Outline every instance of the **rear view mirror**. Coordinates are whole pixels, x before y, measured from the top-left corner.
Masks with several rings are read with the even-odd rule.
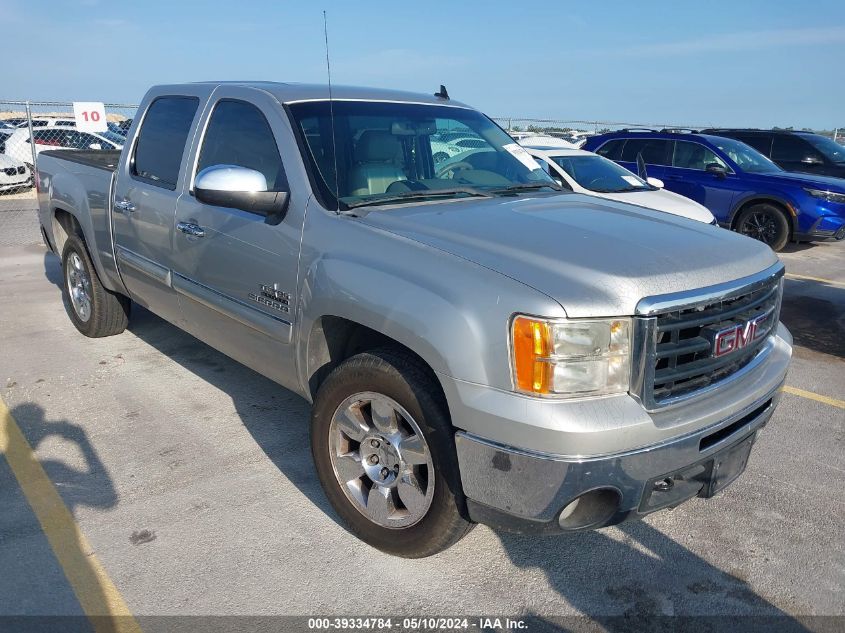
[[[89,144],[89,149],[96,150],[100,150],[102,149],[102,145],[98,142],[94,142],[94,143]]]
[[[648,177],[646,180],[647,183],[652,186],[661,189],[665,187],[665,185],[663,181],[659,179],[652,177]]]
[[[197,175],[194,185],[194,195],[198,201],[211,205],[237,209],[280,220],[286,209],[289,197],[288,192],[267,191],[267,184],[265,176],[256,170],[233,165],[216,165],[204,169]]]
[[[722,165],[718,163],[708,163],[705,168],[707,172],[711,173],[720,177],[724,177],[727,173],[727,169]]]

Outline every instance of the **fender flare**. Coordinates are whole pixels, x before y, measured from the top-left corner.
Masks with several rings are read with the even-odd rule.
[[[732,228],[737,214],[740,210],[750,204],[763,203],[773,203],[787,210],[787,217],[789,221],[791,230],[794,232],[796,227],[795,207],[794,203],[784,197],[771,194],[761,194],[753,193],[745,196],[733,204],[728,217],[728,225]]]

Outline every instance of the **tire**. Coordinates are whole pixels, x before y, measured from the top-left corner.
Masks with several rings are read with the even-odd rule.
[[[426,557],[446,549],[464,537],[474,525],[467,519],[454,442],[454,431],[437,382],[413,355],[400,350],[384,348],[355,355],[342,363],[330,373],[317,392],[312,412],[311,439],[312,454],[321,484],[331,504],[355,535],[377,549],[406,558]],[[398,433],[389,428],[395,423]],[[380,456],[374,465],[370,460]],[[385,414],[392,407],[392,415]]]
[[[736,222],[736,230],[740,233],[766,243],[776,252],[781,251],[789,241],[790,231],[790,222],[783,210],[773,204],[765,203],[759,203],[751,206],[740,212]]]
[[[127,328],[130,309],[130,300],[125,296],[109,291],[103,287],[92,264],[84,242],[77,235],[69,235],[65,243],[62,253],[62,293],[67,313],[77,330],[86,336],[96,338],[115,335],[123,332]]]

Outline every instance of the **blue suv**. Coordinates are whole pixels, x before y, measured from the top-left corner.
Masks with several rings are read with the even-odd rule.
[[[663,180],[666,189],[693,199],[709,209],[721,225],[767,243],[775,251],[781,250],[790,240],[805,241],[829,238],[845,239],[845,179],[786,172],[753,148],[734,139],[692,132],[641,130],[623,130],[588,138],[584,148],[614,161],[635,172],[647,169],[648,176]]]

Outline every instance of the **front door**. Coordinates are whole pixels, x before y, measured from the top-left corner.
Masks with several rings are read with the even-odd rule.
[[[285,158],[291,162],[299,152],[280,104],[261,90],[225,85],[215,90],[205,114],[189,161],[192,165],[188,190],[180,200],[176,212],[174,287],[178,294],[187,330],[221,351],[286,386],[296,388],[295,358],[292,334],[296,305],[297,266],[307,192],[290,190],[283,165]],[[269,191],[290,191],[290,201],[285,217],[269,220],[261,215],[237,209],[204,204],[194,197],[192,183],[202,170],[217,165],[234,165],[256,170],[263,174]]]
[[[174,218],[185,170],[181,168],[187,141],[201,101],[196,96],[170,95],[155,98],[146,110],[134,148],[126,147],[124,151],[132,152],[131,159],[122,162],[122,171],[117,174],[113,204],[113,227],[116,256],[122,278],[133,300],[173,323],[179,323],[180,312],[176,295],[171,285],[172,247]]]
[[[667,166],[664,170],[662,179],[666,189],[687,197],[706,207],[721,222],[728,221],[733,199],[737,189],[742,187],[738,177],[726,163],[711,150],[700,143],[678,140],[675,144],[671,166]],[[716,174],[706,170],[707,164],[717,163],[726,169],[726,174]]]

